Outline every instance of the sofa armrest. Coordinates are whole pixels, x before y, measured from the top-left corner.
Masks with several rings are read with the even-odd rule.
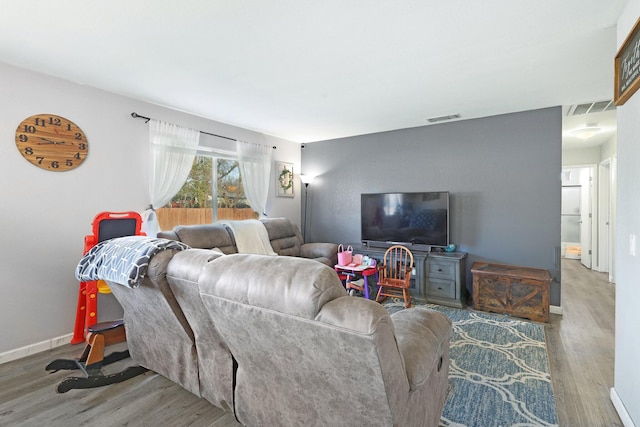
[[[159,231],[157,235],[157,237],[172,240],[180,241],[180,240],[177,234],[173,230],[169,230],[167,231]]]
[[[149,261],[148,270],[146,276],[157,286],[159,286],[159,283],[164,280],[167,272],[168,265],[174,256],[181,252],[174,250],[166,250],[168,251],[163,251],[152,257]]]
[[[406,373],[411,390],[415,390],[421,387],[430,376],[433,370],[448,369],[448,359],[450,338],[452,329],[452,324],[448,317],[439,312],[422,307],[417,307],[409,309],[402,310],[391,315],[395,330],[399,350],[404,360]]]
[[[301,245],[301,249],[300,256],[306,258],[312,259],[321,258],[327,258],[331,262],[331,266],[337,265],[337,251],[338,245],[331,243],[306,243]]]
[[[218,250],[198,249],[190,249],[177,254],[173,258],[167,267],[167,275],[173,277],[196,283],[197,283],[201,269],[210,262],[224,255],[223,253]]]

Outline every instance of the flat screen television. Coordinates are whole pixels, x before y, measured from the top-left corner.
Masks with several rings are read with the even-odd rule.
[[[432,246],[439,247],[446,247],[449,243],[449,192],[398,192],[396,193],[377,193],[361,194],[361,239],[363,244],[369,246],[388,246],[392,244],[401,244],[419,249],[430,250]]]

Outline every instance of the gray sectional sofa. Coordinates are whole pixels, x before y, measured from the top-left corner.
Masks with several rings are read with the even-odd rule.
[[[109,282],[113,293],[123,306],[128,343],[133,360],[181,385],[189,391],[234,414],[240,423],[250,426],[298,426],[302,425],[335,426],[437,426],[443,409],[447,393],[451,323],[446,316],[425,308],[411,308],[390,315],[380,304],[361,298],[348,296],[334,270],[323,263],[300,257],[238,254],[200,248],[163,251],[151,258],[148,271],[135,287]]]
[[[305,243],[297,226],[286,218],[260,219],[265,226],[272,248],[278,255],[300,257],[313,259],[332,267],[337,264],[337,245],[332,243]],[[219,223],[199,225],[177,226],[171,231],[160,231],[157,237],[180,241],[193,248],[210,249],[217,248],[225,254],[233,254],[238,252],[234,235],[227,225]]]
[[[381,305],[367,299],[348,296],[336,274],[331,268],[309,260],[238,254],[219,257],[204,266],[198,279],[201,301],[237,365],[235,376],[234,405],[237,419],[247,426],[438,426],[447,393],[451,321],[441,313],[423,308],[413,308],[390,315]]]

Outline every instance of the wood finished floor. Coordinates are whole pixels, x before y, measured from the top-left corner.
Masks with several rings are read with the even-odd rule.
[[[593,427],[622,427],[623,425],[610,399],[610,392],[614,379],[614,363],[615,285],[608,282],[608,274],[595,272],[584,267],[579,260],[562,259],[562,305],[563,315],[552,315],[546,330],[550,366],[560,426]]]
[[[186,391],[165,378],[150,372],[122,383],[91,390],[72,390],[63,394],[55,394],[55,384],[67,376],[68,372],[46,373],[43,368],[54,358],[75,358],[82,349],[78,346],[66,345],[52,350],[0,365],[0,426],[157,426],[200,426],[235,427],[239,425],[232,416]],[[563,297],[563,315],[552,315],[546,330],[551,370],[560,426],[616,427],[622,424],[609,398],[609,392],[613,382],[614,344],[614,285],[608,283],[606,274],[592,272],[574,260],[562,260]],[[112,367],[117,370],[131,362],[124,361]]]

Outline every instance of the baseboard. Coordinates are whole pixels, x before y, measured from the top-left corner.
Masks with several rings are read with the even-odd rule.
[[[5,352],[0,354],[0,364],[2,364],[50,349],[64,345],[69,344],[74,334],[70,333],[62,336],[43,341],[23,347]]]
[[[549,312],[552,314],[556,314],[561,315],[563,314],[562,307],[560,306],[550,305],[549,308]]]
[[[636,427],[631,417],[627,411],[622,401],[619,397],[614,387],[610,388],[610,397],[613,404],[624,426],[625,427]]]

